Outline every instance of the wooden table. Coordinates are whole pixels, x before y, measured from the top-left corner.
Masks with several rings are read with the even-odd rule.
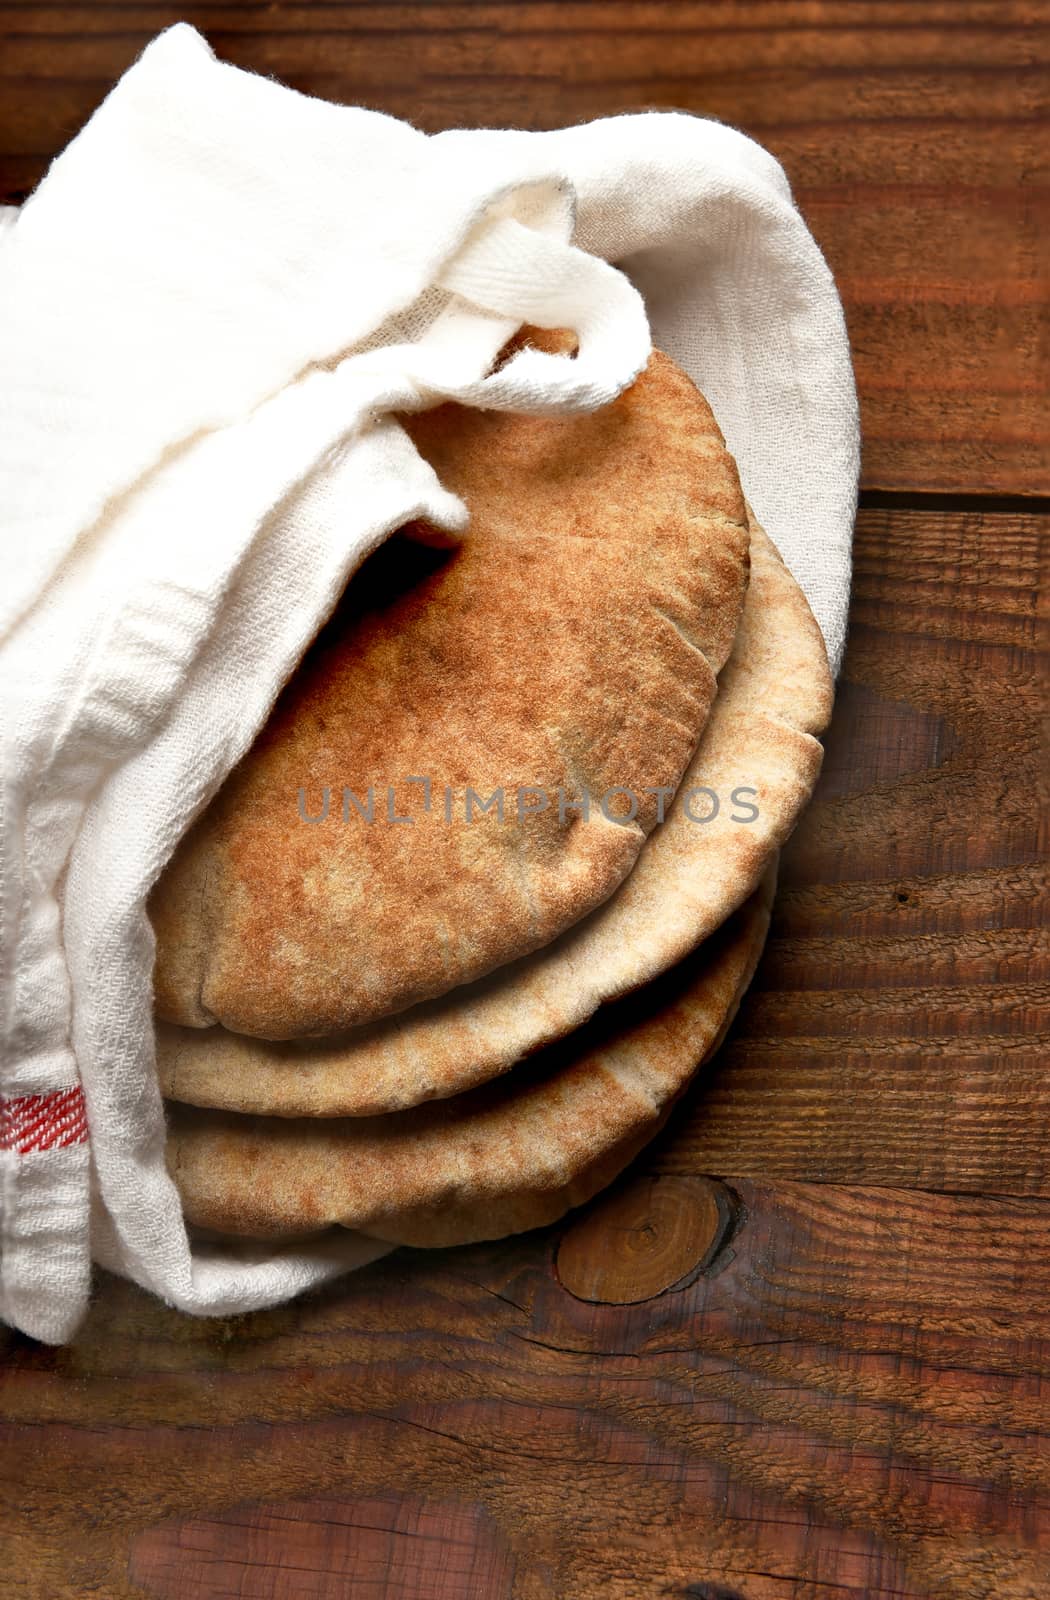
[[[1050,1596],[1050,1178],[1039,823],[1037,597],[1050,482],[1046,413],[1047,11],[1036,3],[395,4],[2,4],[0,194],[20,199],[151,35],[184,15],[228,58],[312,92],[404,114],[429,129],[474,122],[540,127],[641,106],[685,107],[743,126],[780,156],[842,287],[863,403],[865,461],[849,651],[819,795],[788,852],[770,948],[726,1049],[625,1185],[568,1224],[507,1243],[434,1254],[403,1252],[325,1292],[264,1315],[211,1323],[180,1317],[123,1283],[103,1278],[82,1334],[61,1351],[6,1334],[1,1409],[5,1596],[273,1600],[985,1600]]]

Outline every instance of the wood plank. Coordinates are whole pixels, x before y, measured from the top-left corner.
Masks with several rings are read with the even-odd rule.
[[[15,1594],[54,1600],[133,1597],[406,1599],[625,1600],[660,1594],[675,1600],[822,1600],[832,1594],[864,1600],[1036,1600],[1050,1570],[1050,1463],[1047,1458],[1050,1298],[1047,1202],[744,1180],[735,1186],[736,1229],[696,1281],[637,1305],[597,1305],[574,1298],[557,1280],[554,1230],[511,1243],[431,1255],[406,1252],[294,1307],[220,1323],[180,1318],[125,1284],[105,1280],[86,1327],[71,1348],[53,1352],[8,1335],[0,1391],[3,1529]]]
[[[87,1324],[71,1347],[54,1352],[0,1330],[0,1593],[45,1600],[238,1595],[243,1600],[592,1600],[829,1600],[1042,1600],[1050,1590],[1050,1286],[1044,828],[1039,809],[1037,597],[1045,562],[1045,523],[1034,515],[881,509],[861,513],[850,651],[818,800],[788,852],[771,946],[726,1051],[624,1185],[567,1224],[515,1241],[445,1253],[401,1253],[321,1294],[265,1314],[217,1322],[188,1320],[104,1274]],[[643,105],[679,105],[742,125],[778,153],[839,278],[851,327],[866,430],[865,482],[883,488],[1045,492],[1046,33],[1037,3],[849,3],[401,5],[45,5],[0,3],[0,198],[26,191],[150,35],[186,15],[227,58],[337,99],[361,100],[436,128],[467,122],[544,126]],[[629,1271],[616,1228],[632,1230]]]
[[[1035,942],[1045,904],[1036,784],[1037,611],[1043,519],[1024,514],[875,511],[861,515],[853,632],[823,790],[787,857],[773,944],[722,1061],[623,1184],[568,1223],[516,1240],[440,1254],[401,1253],[321,1294],[256,1317],[200,1322],[175,1315],[127,1284],[104,1278],[83,1332],[63,1351],[0,1335],[0,1530],[20,1576],[14,1594],[58,1600],[84,1595],[425,1600],[430,1596],[706,1600],[1042,1600],[1050,1571],[1050,1214],[1045,1056],[1035,1035],[1046,954]]]
[[[783,160],[801,204],[839,280],[849,321],[862,405],[866,486],[1044,493],[1050,488],[1046,315],[1050,194],[1047,172],[1048,36],[1044,8],[1033,0],[862,4],[852,0],[737,0],[731,5],[553,3],[429,5],[368,3],[199,5],[113,4],[38,5],[0,4],[0,199],[24,194],[151,36],[182,16],[196,23],[226,60],[279,77],[304,91],[392,112],[432,131],[454,125],[548,127],[629,109],[670,106],[717,117],[748,130]]]
[[[773,1176],[1005,1194],[1050,1194],[1050,942],[1046,936],[1048,839],[1040,724],[1046,697],[1046,659],[1038,650],[1037,621],[1048,547],[1046,519],[1021,514],[866,511],[859,516],[850,641],[821,784],[786,855],[771,942],[730,1044],[650,1158],[654,1171]]]

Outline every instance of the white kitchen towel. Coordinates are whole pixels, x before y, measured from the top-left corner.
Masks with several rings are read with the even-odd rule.
[[[755,507],[807,591],[837,666],[843,644],[858,463],[856,402],[842,313],[830,275],[773,158],[735,131],[678,112],[623,116],[551,133],[456,131],[431,137],[382,114],[327,104],[218,62],[194,29],[182,24],[154,39],[15,217],[0,216],[0,508],[5,569],[0,593],[0,1206],[0,1317],[47,1341],[68,1339],[86,1308],[92,1256],[193,1313],[227,1313],[272,1304],[382,1253],[385,1247],[349,1234],[275,1250],[190,1240],[163,1160],[164,1123],[153,1058],[148,892],[184,831],[253,739],[280,688],[358,563],[397,526],[419,518],[453,541],[470,511],[443,489],[390,414],[453,396],[468,404],[547,413],[603,405],[641,370],[652,331],[710,396]],[[493,373],[493,357],[524,320],[578,330],[576,360],[524,352]]]

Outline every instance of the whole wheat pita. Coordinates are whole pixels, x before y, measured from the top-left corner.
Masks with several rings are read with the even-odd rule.
[[[762,529],[752,522],[752,581],[732,656],[723,672],[713,712],[674,805],[647,841],[630,876],[610,901],[547,948],[434,1002],[335,1039],[277,1044],[242,1037],[218,1028],[207,1033],[165,1026],[158,1029],[158,1070],[165,1095],[198,1105],[283,1116],[374,1115],[460,1092],[505,1071],[529,1052],[577,1028],[600,1004],[635,989],[680,959],[718,926],[754,888],[769,859],[788,835],[815,782],[823,753],[816,736],[831,714],[832,686],[822,639],[803,596]],[[692,821],[685,800],[701,784],[719,797],[719,813],[709,822]],[[691,807],[692,818],[712,810],[711,797],[697,793]]]
[[[444,552],[395,538],[380,548],[350,584],[344,601],[286,688],[259,739],[183,842],[152,896],[157,1012],[172,1021],[272,1038],[323,1035],[369,1022],[460,986],[547,943],[606,899],[629,872],[658,815],[657,789],[676,786],[694,750],[737,627],[747,579],[746,515],[734,464],[706,402],[670,359],[658,353],[631,389],[596,414],[554,419],[487,413],[447,404],[405,420],[421,452],[472,511],[462,544]],[[584,824],[572,805],[585,791],[610,800]]]
[[[399,1244],[442,1246],[501,1236],[550,1223],[610,1182],[659,1129],[699,1065],[720,1042],[756,966],[768,927],[775,875],[770,869],[758,891],[707,941],[682,962],[506,1077],[457,1097],[377,1118],[338,1120],[256,1118],[186,1107],[171,1107],[168,1161],[189,1222],[225,1233],[261,1237],[306,1234],[336,1223]]]

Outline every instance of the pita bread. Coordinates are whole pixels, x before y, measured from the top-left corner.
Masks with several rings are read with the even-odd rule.
[[[713,712],[675,804],[647,842],[631,875],[610,901],[550,947],[435,1002],[334,1040],[272,1045],[215,1029],[209,1033],[162,1027],[158,1030],[158,1069],[164,1094],[194,1104],[286,1116],[373,1115],[454,1094],[505,1071],[530,1051],[575,1029],[604,1002],[636,988],[673,964],[713,931],[754,888],[767,862],[789,833],[815,782],[823,753],[816,737],[831,713],[832,685],[821,636],[800,591],[767,536],[752,522],[751,584],[733,654],[722,675]],[[702,783],[720,795],[720,814],[706,825],[690,821],[683,808],[684,793]],[[740,787],[755,788],[758,817],[750,823],[733,822],[732,794]],[[699,815],[711,803],[700,796],[692,811]]]
[[[167,1159],[189,1222],[221,1232],[258,1237],[290,1235],[339,1224],[397,1244],[444,1246],[497,1237],[549,1223],[611,1181],[658,1130],[673,1104],[725,1031],[756,965],[768,927],[775,874],[769,872],[761,888],[710,941],[628,1001],[621,1002],[505,1078],[458,1097],[383,1117],[334,1121],[271,1119],[179,1107],[172,1110]]]
[[[737,628],[747,580],[746,514],[736,470],[706,401],[670,359],[657,352],[632,388],[596,414],[550,419],[484,412],[449,404],[404,420],[422,454],[471,509],[471,527],[451,552],[392,538],[361,568],[339,608],[284,691],[259,739],[182,844],[152,896],[157,1013],[171,1021],[271,1038],[330,1035],[442,994],[549,942],[607,898],[629,872],[658,815],[657,788],[677,785],[694,750]],[[622,794],[585,822],[569,806],[586,791],[599,800],[617,788],[639,797],[634,819]],[[506,809],[482,813],[467,789],[485,801],[502,788]],[[364,820],[371,788],[374,821]]]

